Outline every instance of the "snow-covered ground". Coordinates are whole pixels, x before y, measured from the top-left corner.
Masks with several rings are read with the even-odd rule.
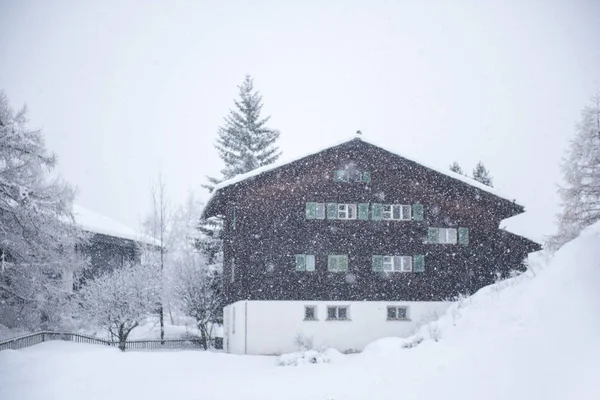
[[[535,273],[523,276],[488,287],[452,307],[440,320],[424,327],[411,339],[386,338],[372,344],[361,354],[330,357],[330,363],[280,367],[275,357],[243,356],[212,352],[185,351],[179,352],[121,352],[107,347],[58,342],[45,343],[22,351],[0,351],[0,398],[80,400],[132,398],[157,399],[396,399],[577,400],[600,399],[600,290],[600,223],[584,232],[581,237],[563,247],[550,262],[541,261],[532,267]]]

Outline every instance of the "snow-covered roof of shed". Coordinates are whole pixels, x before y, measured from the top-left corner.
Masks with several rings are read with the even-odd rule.
[[[362,136],[354,136],[345,140],[317,150],[311,153],[303,155],[257,168],[249,172],[237,176],[231,179],[222,182],[215,186],[214,195],[219,190],[237,183],[283,166],[320,152],[330,148],[335,147],[354,140],[360,140],[371,145],[378,147],[393,154],[421,165],[427,168],[455,179],[509,201],[517,203],[514,197],[509,196],[492,187],[486,185],[466,176],[445,169],[441,169],[430,165],[414,157],[410,157],[390,149]]]
[[[78,205],[73,204],[73,214],[76,224],[85,231],[115,237],[132,240],[133,241],[159,246],[160,242],[154,238],[143,234],[119,222]]]

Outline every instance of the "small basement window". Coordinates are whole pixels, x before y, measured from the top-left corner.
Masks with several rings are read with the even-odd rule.
[[[388,306],[387,309],[387,320],[395,321],[400,320],[408,320],[408,307],[404,306]]]
[[[313,321],[317,320],[316,311],[316,306],[305,306],[304,319],[304,320],[309,321]]]
[[[327,320],[349,320],[348,306],[328,306],[327,309]]]

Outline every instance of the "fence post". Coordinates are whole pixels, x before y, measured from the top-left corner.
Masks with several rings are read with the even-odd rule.
[[[45,333],[42,333],[42,342],[45,342]]]

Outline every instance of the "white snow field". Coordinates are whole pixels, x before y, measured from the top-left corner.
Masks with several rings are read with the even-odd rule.
[[[103,399],[301,399],[380,399],[574,400],[600,399],[600,224],[596,224],[557,252],[552,260],[534,265],[535,276],[528,274],[485,288],[466,300],[456,304],[439,320],[421,329],[410,339],[386,338],[369,345],[362,354],[344,356],[333,353],[329,363],[277,367],[277,357],[245,356],[206,352],[121,352],[111,348],[62,342],[51,342],[18,351],[0,351],[0,399],[88,400]],[[402,347],[421,340],[421,344],[411,348]]]

